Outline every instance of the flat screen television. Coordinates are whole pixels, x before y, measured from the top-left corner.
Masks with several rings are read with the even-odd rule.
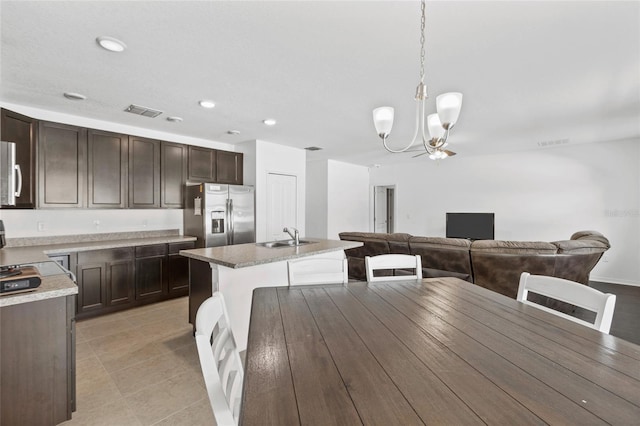
[[[494,240],[494,213],[446,213],[446,238],[461,238],[473,240]]]

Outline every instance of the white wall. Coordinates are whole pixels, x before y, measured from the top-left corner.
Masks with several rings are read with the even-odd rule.
[[[339,233],[346,231],[368,231],[369,227],[369,171],[367,167],[332,160],[328,160],[328,210],[327,239],[339,239]]]
[[[315,238],[328,238],[328,171],[327,160],[318,160],[316,161],[308,161],[306,167],[307,178],[306,189],[306,232],[305,236]]]
[[[369,227],[369,172],[367,167],[331,160],[307,161],[307,236],[319,238],[339,239],[339,233],[345,231],[367,231]]]
[[[36,210],[0,210],[0,219],[4,222],[7,238],[42,237],[65,235],[87,234],[121,232],[129,232],[176,229],[182,234],[183,224],[183,210],[177,209],[148,209],[130,210],[80,209],[76,210],[66,209],[40,209]]]
[[[423,157],[408,163],[371,169],[371,185],[396,185],[396,232],[407,232],[415,235],[445,236],[445,212],[494,212],[496,216],[495,238],[501,240],[525,240],[548,241],[568,239],[573,232],[580,230],[596,230],[603,233],[611,242],[611,248],[592,272],[591,279],[624,284],[640,285],[640,165],[640,139],[560,146],[533,151],[469,157],[459,156],[436,163]]]
[[[289,147],[260,140],[242,143],[237,145],[237,150],[245,154],[245,168],[255,166],[255,176],[250,172],[245,172],[245,184],[256,186],[256,242],[268,241],[266,220],[267,200],[267,174],[274,173],[297,176],[297,223],[290,225],[297,228],[301,235],[305,236],[305,197],[306,175],[306,151],[302,149]]]

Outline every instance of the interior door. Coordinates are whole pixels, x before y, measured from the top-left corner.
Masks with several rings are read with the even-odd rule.
[[[394,199],[395,195],[395,186],[374,186],[374,232],[385,233],[394,233],[394,226],[395,218],[394,209],[395,203]]]
[[[387,233],[387,222],[386,218],[387,212],[387,198],[386,187],[376,186],[374,189],[374,224],[375,232],[380,233]]]
[[[283,232],[283,227],[297,227],[297,177],[293,175],[289,175],[272,173],[268,173],[267,178],[267,240],[291,239],[289,235]]]

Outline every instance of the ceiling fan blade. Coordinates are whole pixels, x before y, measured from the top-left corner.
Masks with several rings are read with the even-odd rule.
[[[423,152],[419,154],[412,156],[412,158],[414,158],[427,154],[426,150],[425,152]]]
[[[452,151],[448,150],[444,150],[444,151],[447,155],[448,156],[450,157],[456,155],[456,153]]]

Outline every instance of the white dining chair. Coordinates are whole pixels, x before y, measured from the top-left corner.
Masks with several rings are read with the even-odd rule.
[[[520,277],[517,300],[526,304],[600,331],[609,334],[615,307],[616,295],[603,293],[586,285],[560,278],[538,275],[532,275],[524,271]],[[528,292],[535,293],[544,296],[580,307],[596,313],[595,321],[592,323],[538,304],[528,300]]]
[[[420,255],[394,254],[384,254],[376,256],[365,256],[365,263],[367,282],[384,281],[403,280],[422,279],[422,265]],[[389,270],[392,269],[415,269],[415,273],[408,275],[384,276],[375,276],[373,271],[380,270]]]
[[[333,283],[342,283],[344,284],[348,282],[348,268],[347,259],[325,258],[309,258],[307,259],[292,260],[287,262],[288,268],[288,281],[290,286],[299,285],[307,285]]]
[[[216,422],[218,426],[237,425],[239,417],[244,373],[243,365],[233,337],[225,303],[221,293],[217,292],[201,304],[196,315],[196,327],[195,338],[202,371],[209,399]]]

